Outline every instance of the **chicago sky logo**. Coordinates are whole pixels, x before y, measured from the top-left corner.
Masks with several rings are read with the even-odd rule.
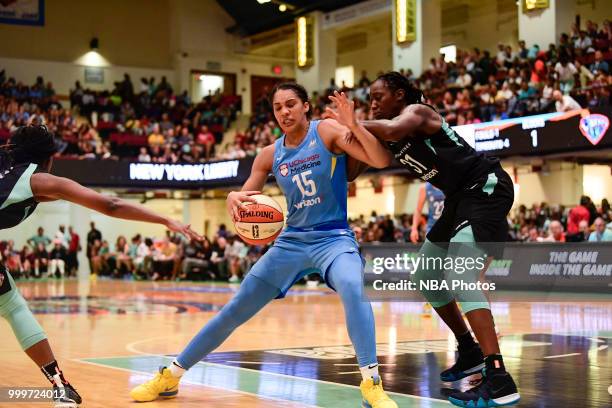
[[[280,174],[284,177],[286,177],[289,173],[289,169],[288,164],[284,163],[282,164],[281,164],[279,168]]]
[[[605,134],[609,127],[610,122],[609,118],[601,114],[591,114],[580,119],[579,128],[583,136],[587,138],[591,144],[596,145],[602,140]]]

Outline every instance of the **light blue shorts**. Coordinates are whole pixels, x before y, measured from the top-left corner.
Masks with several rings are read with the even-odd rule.
[[[335,229],[327,231],[313,231],[299,232],[288,230],[283,231],[276,240],[273,246],[258,260],[249,273],[254,275],[279,289],[280,295],[276,298],[283,298],[292,285],[310,273],[318,273],[325,281],[330,286],[326,278],[328,268],[339,255],[345,253],[354,253],[359,256],[359,247],[355,239],[354,234],[350,229]]]

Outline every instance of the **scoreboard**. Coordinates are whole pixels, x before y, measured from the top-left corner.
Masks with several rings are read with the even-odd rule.
[[[567,112],[557,112],[469,125],[457,126],[452,128],[473,147],[478,151],[488,155],[500,157],[521,156],[538,156],[557,153],[599,150],[612,147],[612,133],[609,129],[612,107],[602,107],[576,110]]]

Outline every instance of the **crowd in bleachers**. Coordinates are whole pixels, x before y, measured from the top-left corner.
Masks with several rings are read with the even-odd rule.
[[[136,90],[128,74],[121,82],[116,82],[113,91],[95,91],[85,88],[77,81],[69,96],[69,102],[60,100],[51,83],[46,83],[40,76],[31,87],[17,81],[2,70],[0,74],[0,142],[7,140],[13,130],[34,120],[43,123],[63,141],[61,155],[68,158],[89,159],[114,159],[125,158],[156,162],[201,162],[213,159],[220,154],[217,150],[225,132],[241,109],[241,98],[218,93],[206,96],[199,103],[192,104],[187,92],[176,95],[164,76],[158,84],[154,78],[141,78],[141,88]]]

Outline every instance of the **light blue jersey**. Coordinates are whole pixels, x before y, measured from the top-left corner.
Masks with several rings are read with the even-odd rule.
[[[273,173],[287,200],[288,211],[286,223],[290,228],[307,231],[334,228],[347,228],[347,190],[346,155],[335,155],[327,149],[317,130],[320,121],[311,121],[307,134],[299,146],[294,148],[289,148],[284,145],[285,135],[276,141],[275,146]]]
[[[443,192],[429,183],[426,183],[425,187],[426,191],[426,201],[428,205],[427,232],[430,230],[435,223],[440,217],[442,213],[444,207],[444,203],[445,197]]]
[[[348,253],[360,259],[359,248],[352,231],[347,223],[347,189],[346,158],[344,154],[336,155],[329,151],[320,137],[317,128],[320,121],[311,121],[307,135],[297,148],[288,148],[284,146],[285,136],[276,141],[275,146],[273,173],[287,200],[288,210],[285,228],[268,251],[253,267],[249,273],[278,288],[282,298],[292,285],[308,273],[317,272],[327,281],[327,272],[332,264],[341,254]]]

